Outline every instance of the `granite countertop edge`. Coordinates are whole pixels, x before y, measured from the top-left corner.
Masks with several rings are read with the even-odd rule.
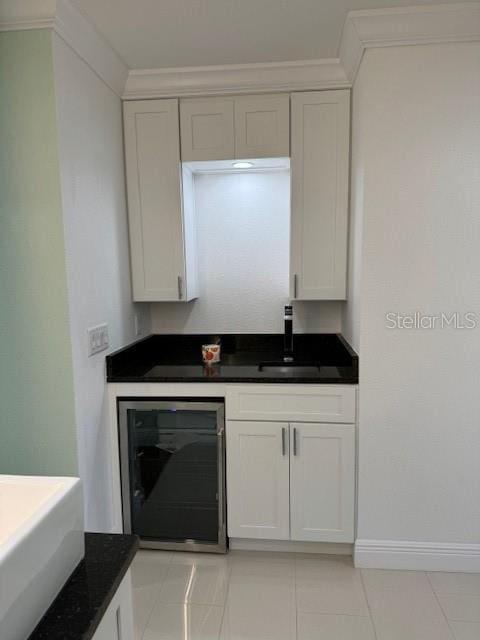
[[[27,640],[91,640],[100,624],[107,609],[126,574],[137,551],[139,544],[138,537],[134,535],[120,534],[85,533],[85,557],[76,567],[30,636]],[[105,560],[105,546],[109,544],[113,553],[109,560]],[[102,566],[101,581],[95,574],[95,570]],[[103,588],[98,588],[100,580]],[[88,606],[81,608],[87,602]]]
[[[215,377],[173,376],[146,377],[141,375],[137,376],[119,376],[107,376],[107,383],[200,383],[239,384],[243,383],[248,384],[350,384],[358,384],[358,378],[320,378],[318,377],[314,378],[290,377],[284,376],[280,378],[268,377],[263,378],[246,376],[242,377]]]
[[[299,334],[295,335],[294,361],[301,365],[316,366],[320,370],[315,375],[310,372],[291,374],[261,371],[259,367],[263,364],[284,364],[283,334],[227,334],[219,335],[175,334],[151,334],[106,356],[106,383],[188,383],[309,384],[358,384],[358,356],[342,335],[338,334]],[[200,361],[201,343],[220,342],[222,346],[222,357],[220,364],[207,367]]]

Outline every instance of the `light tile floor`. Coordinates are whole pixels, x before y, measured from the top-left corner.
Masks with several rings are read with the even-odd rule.
[[[361,570],[353,568],[351,558],[344,556],[231,552],[225,556],[140,550],[133,563],[134,611],[136,640],[480,640],[480,574],[403,571]]]

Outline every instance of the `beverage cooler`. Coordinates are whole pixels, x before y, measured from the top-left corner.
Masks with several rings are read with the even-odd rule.
[[[227,548],[226,530],[224,416],[224,401],[217,399],[128,399],[118,398],[118,407],[121,478],[124,533],[136,533],[140,539],[140,546],[150,548],[225,553]]]

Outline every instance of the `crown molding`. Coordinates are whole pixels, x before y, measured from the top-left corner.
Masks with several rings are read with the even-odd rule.
[[[127,100],[132,99],[208,95],[219,95],[346,88],[353,84],[365,50],[374,47],[480,41],[480,2],[473,2],[353,11],[348,13],[343,30],[338,58],[270,63],[155,69],[130,70],[90,21],[80,11],[73,0],[2,0],[0,8],[0,31],[38,29],[51,29],[69,45],[116,94]]]
[[[350,84],[338,59],[329,59],[265,63],[213,66],[133,70],[129,72],[123,96],[124,100],[137,99],[185,96],[238,94],[340,88],[350,87]]]
[[[71,0],[58,0],[54,30],[118,96],[122,95],[128,75],[128,67],[93,25],[78,9]]]
[[[339,52],[339,59],[349,81],[353,83],[365,49],[379,47],[480,41],[480,2],[467,2],[455,4],[443,4],[354,11],[349,12],[344,25]]]
[[[49,28],[53,28],[56,5],[56,0],[2,0],[0,7],[0,31],[23,30]]]
[[[118,55],[91,23],[79,10],[71,0],[19,0],[2,0],[2,5],[0,11],[0,31],[11,31],[39,29],[50,29],[66,42],[72,49],[118,96],[122,95],[128,74],[128,68]]]

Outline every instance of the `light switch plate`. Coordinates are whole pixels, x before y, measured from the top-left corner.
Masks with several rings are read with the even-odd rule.
[[[109,345],[108,324],[102,324],[95,327],[90,328],[87,330],[88,340],[88,349],[89,357],[93,355],[104,350],[108,349]]]

